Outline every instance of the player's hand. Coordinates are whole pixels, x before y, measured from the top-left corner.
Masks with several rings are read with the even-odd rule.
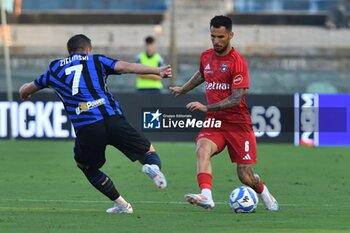
[[[169,87],[169,89],[173,95],[174,94],[176,96],[178,96],[184,94],[185,94],[182,88],[177,86],[173,87]]]
[[[207,106],[206,106],[199,102],[191,102],[187,104],[186,107],[188,110],[193,111],[194,111],[198,110],[202,112],[206,112],[208,111]]]
[[[34,83],[35,82],[30,82],[32,83],[26,83],[20,87],[22,88],[19,89],[20,99],[22,100],[26,100],[32,97],[30,96],[39,90]]]
[[[163,78],[171,78],[172,76],[172,70],[170,65],[168,65],[166,66],[160,67],[160,71],[159,75]]]
[[[26,83],[22,85],[19,90],[20,98],[22,100],[26,100],[31,98],[31,95],[24,91],[25,89],[29,84],[30,83]]]

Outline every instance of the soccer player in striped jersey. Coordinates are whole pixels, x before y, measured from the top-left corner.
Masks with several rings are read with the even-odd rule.
[[[91,40],[85,35],[79,34],[70,38],[67,43],[68,57],[51,62],[46,72],[36,78],[33,82],[24,84],[20,89],[20,98],[24,100],[29,99],[31,95],[44,88],[52,88],[60,98],[73,125],[76,133],[74,152],[75,161],[88,180],[95,188],[114,202],[114,207],[107,209],[107,213],[133,213],[132,207],[119,193],[110,178],[99,169],[105,164],[105,150],[107,145],[111,145],[119,150],[132,161],[140,161],[142,165],[142,171],[150,177],[158,188],[162,189],[166,187],[166,180],[164,175],[161,171],[161,161],[150,142],[130,125],[125,117],[119,104],[108,90],[107,85],[107,79],[109,75],[126,73],[143,74],[154,74],[166,79],[172,75],[170,66],[154,67],[112,59],[103,55],[92,54]]]
[[[211,157],[219,153],[227,146],[232,163],[237,163],[237,173],[241,182],[255,190],[261,197],[267,209],[271,211],[277,211],[279,207],[277,201],[270,193],[260,177],[254,172],[251,165],[256,164],[256,141],[246,101],[246,91],[249,87],[249,77],[247,61],[230,45],[230,41],[233,37],[232,27],[232,23],[231,19],[225,16],[215,16],[210,23],[211,40],[214,47],[207,50],[202,53],[199,70],[194,74],[190,80],[181,87],[171,87],[170,90],[177,96],[188,92],[205,81],[206,85],[206,94],[208,105],[205,105],[199,102],[191,102],[186,107],[191,111],[199,111],[206,112],[206,118],[211,119],[220,120],[222,124],[220,129],[204,128],[203,127],[196,140],[197,144],[197,178],[198,184],[201,190],[201,194],[194,194],[190,193],[185,195],[186,200],[191,204],[195,204],[204,208],[214,208],[214,202],[212,196],[212,169],[210,161]]]

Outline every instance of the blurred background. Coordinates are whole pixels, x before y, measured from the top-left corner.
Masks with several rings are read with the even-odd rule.
[[[32,80],[46,70],[49,61],[55,58],[67,56],[66,42],[69,37],[78,33],[83,33],[91,37],[95,53],[102,53],[118,59],[134,62],[136,54],[143,50],[145,37],[152,34],[156,39],[157,50],[168,64],[173,64],[176,74],[174,79],[164,81],[164,93],[168,92],[167,86],[184,83],[198,68],[200,53],[211,46],[209,30],[209,21],[215,15],[221,14],[230,16],[234,22],[233,29],[235,35],[232,43],[248,60],[252,80],[250,94],[291,94],[296,92],[345,93],[350,92],[350,60],[349,1],[339,0],[238,0],[151,0],[73,0],[50,1],[42,0],[0,0],[5,4],[7,26],[3,25],[0,29],[0,41],[9,47],[12,76],[12,87],[17,91],[21,84]],[[122,78],[114,77],[109,79],[109,89],[114,92],[135,92],[135,77],[130,75]],[[4,49],[0,49],[0,92],[5,92],[7,88],[5,76]],[[198,88],[194,92],[203,92],[205,88]]]

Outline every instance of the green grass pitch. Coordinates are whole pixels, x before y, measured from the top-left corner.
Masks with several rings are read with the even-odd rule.
[[[183,197],[186,192],[199,192],[196,181],[196,160],[194,143],[153,143],[163,161],[164,171],[168,180],[168,187],[164,190],[156,190],[149,178],[142,173],[140,164],[130,162],[116,150],[110,147],[107,151],[107,162],[103,169],[113,180],[121,194],[132,204],[135,213],[131,215],[107,215],[104,210],[111,206],[111,202],[91,187],[81,172],[76,167],[72,156],[73,141],[14,141],[1,140],[0,145],[0,233],[82,232],[86,233],[109,232],[164,232],[168,233],[179,232],[203,233],[210,232],[292,232],[350,232],[350,183],[349,179],[350,149],[345,147],[325,147],[321,148],[297,147],[290,145],[258,144],[258,164],[253,168],[263,179],[280,203],[280,211],[275,213],[267,212],[260,203],[255,214],[235,214],[229,209],[228,199],[230,192],[241,183],[236,179],[235,166],[231,164],[226,152],[213,158],[213,195],[217,204],[214,210],[208,211],[185,203]]]

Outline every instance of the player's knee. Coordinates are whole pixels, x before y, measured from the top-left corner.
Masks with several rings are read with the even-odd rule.
[[[76,161],[77,166],[88,179],[89,180],[91,179],[89,178],[96,176],[93,174],[95,174],[100,171],[99,170],[99,169],[93,166],[88,165],[77,162]]]
[[[99,170],[100,167],[99,167],[92,165],[92,166],[87,164],[81,163],[76,161],[77,166],[84,174],[88,173],[92,171]]]
[[[210,159],[211,155],[211,153],[210,149],[202,146],[199,146],[197,149],[197,158],[200,160],[206,160]]]
[[[82,170],[82,171],[90,169],[89,168],[89,166],[78,162],[76,160],[76,164],[78,168]]]
[[[212,141],[205,139],[201,139],[197,141],[197,145],[196,150],[198,159],[202,159],[206,160],[210,159],[213,154],[217,151],[217,146]]]

